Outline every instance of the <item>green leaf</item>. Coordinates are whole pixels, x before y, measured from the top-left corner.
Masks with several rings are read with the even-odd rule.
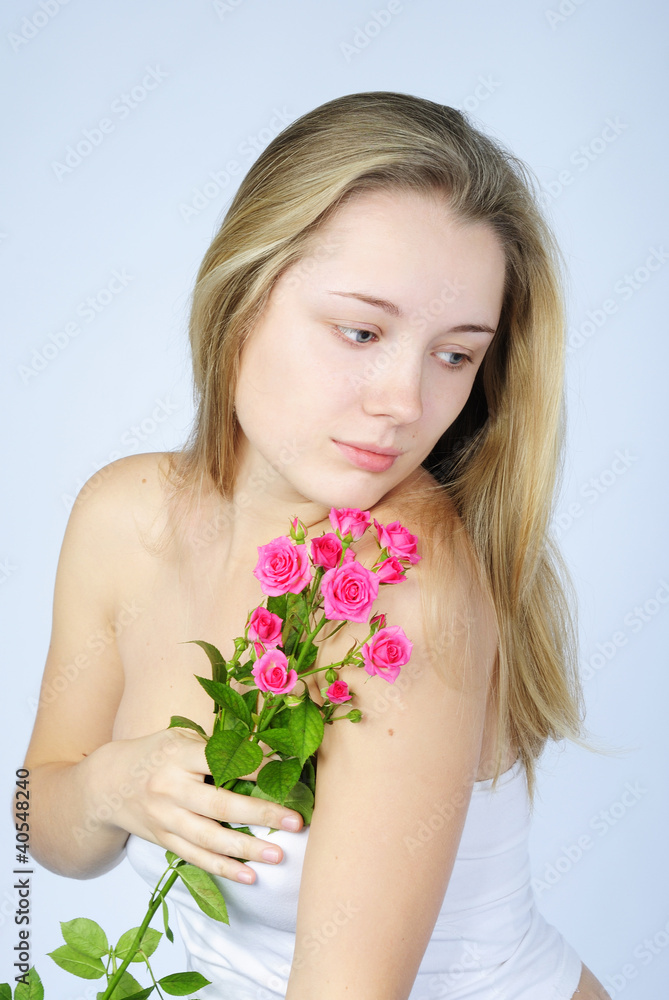
[[[226,708],[221,708],[221,715],[216,717],[214,724],[213,732],[215,733],[232,730],[242,733],[245,737],[249,735],[249,727],[234,714],[233,712]]]
[[[308,649],[300,663],[300,673],[309,669],[314,663],[317,656],[318,650],[313,642],[308,642]],[[292,653],[295,663],[300,659],[303,649],[307,645],[306,641],[297,643]]]
[[[21,982],[17,983],[14,994],[15,1000],[43,1000],[44,996],[44,989],[40,978],[35,968],[30,966],[27,976],[29,983]],[[11,1000],[11,989],[6,996]]]
[[[317,757],[313,755],[304,762],[302,773],[299,780],[306,785],[311,790],[312,794],[315,793],[316,777],[316,771]]]
[[[263,792],[256,784],[252,793],[253,797],[258,797],[269,801],[276,802],[276,799],[271,795]],[[276,831],[279,828],[269,828],[269,832],[268,835]],[[241,828],[241,832],[250,833],[249,828]],[[236,859],[244,861],[245,859]]]
[[[248,708],[251,717],[256,710],[258,698],[258,689],[254,687],[252,690],[248,691],[241,696]]]
[[[301,766],[317,750],[322,741],[324,733],[324,725],[321,713],[317,705],[306,694],[301,703],[293,708],[288,718],[288,725],[295,748],[295,752],[299,759]]]
[[[312,820],[314,805],[314,796],[310,788],[305,784],[300,781],[298,781],[291,790],[283,805],[288,808],[300,813],[304,820],[305,825],[309,825]]]
[[[209,740],[205,749],[205,755],[217,788],[225,782],[252,773],[261,763],[264,757],[262,749],[257,743],[252,742],[242,733],[232,730],[214,733]]]
[[[291,756],[296,756],[296,751],[290,730],[286,728],[269,728],[258,734],[260,739],[273,749]]]
[[[66,943],[77,951],[94,958],[100,958],[109,952],[109,944],[104,930],[93,920],[86,918],[76,918],[67,922],[60,923],[62,933]]]
[[[292,797],[293,791],[292,789],[285,803],[286,807],[294,809],[302,814],[306,824],[311,822],[311,815],[314,809],[308,810],[302,806],[301,799],[296,800],[298,804],[294,804]],[[256,785],[252,795],[269,801],[276,802],[275,797],[264,792]],[[268,835],[278,830],[278,828],[269,828]],[[242,828],[242,832],[251,832],[246,829]],[[244,861],[247,859],[239,859],[238,860]]]
[[[233,826],[226,821],[219,821],[220,825],[228,829],[232,829],[236,831],[236,832],[240,832],[251,836],[255,836],[251,831],[248,826]],[[238,860],[244,863],[249,859],[241,859],[237,858],[234,860]]]
[[[251,713],[242,696],[228,685],[219,683],[196,675],[196,678],[205,690],[214,700],[217,705],[223,705],[250,730],[252,726]]]
[[[0,985],[0,1000],[12,1000],[12,993],[10,985],[6,983]]]
[[[267,602],[267,610],[272,613],[277,615],[284,620],[286,616],[287,600],[287,594],[276,596],[269,596]]]
[[[124,1000],[146,1000],[154,990],[154,986],[152,985],[148,987],[130,995],[130,996],[124,998]],[[103,994],[98,994],[99,996],[103,996]]]
[[[199,973],[194,972],[186,972],[172,974],[162,978],[158,982],[159,986],[163,988],[168,995],[184,996],[193,990],[199,989],[211,983]]]
[[[257,777],[258,786],[261,790],[274,798],[279,804],[284,805],[286,799],[300,777],[302,766],[299,760],[293,758],[285,761],[277,760],[271,761],[260,770]]]
[[[145,990],[137,980],[126,970],[122,975],[118,983],[111,994],[110,1000],[125,1000],[137,994],[144,994]]]
[[[224,898],[218,886],[211,876],[203,870],[192,865],[188,864],[178,869],[179,875],[202,911],[215,920],[229,924],[227,910]]]
[[[173,852],[169,850],[165,851],[165,856],[169,864],[172,865],[178,861],[184,861],[180,857]]]
[[[226,662],[219,650],[213,644],[200,640],[189,640],[198,645],[204,650],[208,657],[212,668],[212,678],[215,682],[219,682],[225,684],[227,680],[227,673]]]
[[[143,955],[150,956],[155,950],[163,934],[153,928],[147,927],[137,952],[131,960],[131,962],[143,962]],[[140,929],[139,926],[125,932],[120,938],[115,950],[118,957],[122,960],[126,958]]]
[[[169,941],[172,943],[174,942],[174,936],[172,931],[169,925],[169,911],[166,900],[163,897],[162,904],[162,912],[165,934]]]
[[[208,738],[207,734],[203,728],[198,724],[187,718],[182,716],[177,715],[171,717],[168,728],[176,728],[174,727],[187,728],[193,730],[202,736],[206,739]]]
[[[292,709],[285,705],[278,709],[276,713],[271,719],[269,725],[269,729],[285,728],[289,716],[292,712]]]
[[[251,795],[256,785],[255,781],[253,781],[246,779],[239,779],[231,790],[238,794]]]
[[[100,978],[105,974],[105,969],[101,960],[84,954],[66,944],[48,954],[58,965],[66,971],[85,979],[95,979]]]

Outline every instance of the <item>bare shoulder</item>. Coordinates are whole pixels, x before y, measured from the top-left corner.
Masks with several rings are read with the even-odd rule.
[[[163,452],[137,454],[118,459],[102,467],[84,484],[76,498],[73,510],[76,517],[103,517],[107,514],[117,518],[119,514],[123,516],[116,522],[119,529],[134,523],[140,527],[145,527],[158,516],[164,504],[170,454]]]
[[[375,610],[383,611],[393,622],[411,631],[417,657],[452,687],[462,690],[473,688],[481,691],[488,687],[497,655],[499,637],[497,619],[491,594],[464,523],[449,500],[442,496],[442,510],[436,510],[428,492],[406,502],[386,504],[378,510],[385,524],[398,522],[416,537],[419,561],[407,571],[406,579],[397,585],[381,585]],[[378,556],[378,546],[371,532],[365,538],[365,547],[359,556],[366,565]],[[427,490],[435,482],[425,473]]]
[[[76,550],[77,558],[104,558],[110,580],[114,575],[114,568],[118,566],[123,573],[128,567],[128,559],[136,566],[137,560],[151,558],[158,554],[170,520],[170,508],[167,502],[170,465],[170,453],[156,452],[136,454],[118,459],[102,467],[83,485],[76,498],[70,514],[63,545]]]

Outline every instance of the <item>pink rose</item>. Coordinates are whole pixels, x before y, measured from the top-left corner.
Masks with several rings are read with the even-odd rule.
[[[391,683],[395,681],[402,666],[409,662],[413,645],[407,637],[401,627],[391,626],[380,630],[362,647],[361,652],[363,657],[365,670],[371,675],[376,674]]]
[[[388,550],[389,554],[400,559],[408,559],[411,564],[417,563],[422,557],[417,554],[417,536],[413,535],[397,521],[384,526],[374,519],[374,524],[377,529],[380,545]]]
[[[351,695],[349,692],[348,684],[346,682],[337,680],[330,685],[326,692],[326,696],[332,704],[340,704],[351,699]]]
[[[312,540],[311,545],[311,554],[314,565],[324,567],[328,569],[335,567],[338,563],[341,556],[342,548],[342,541],[332,532],[330,532]]]
[[[380,583],[387,584],[394,584],[404,581],[406,577],[403,566],[395,556],[390,556],[381,563],[376,570]]]
[[[385,613],[378,613],[374,615],[370,621],[370,627],[378,626],[377,631],[381,628],[385,628],[387,620]]]
[[[279,616],[262,607],[257,607],[251,615],[248,625],[248,636],[252,641],[259,640],[268,648],[273,648],[280,644],[283,622]]]
[[[288,536],[281,536],[262,546],[258,546],[259,560],[253,572],[260,582],[264,594],[271,596],[279,596],[289,592],[300,593],[311,581],[311,573],[305,544],[294,544]]]
[[[263,654],[252,667],[252,673],[259,690],[278,694],[286,694],[294,688],[298,678],[297,672],[293,669],[288,670],[288,661],[284,653],[277,649],[272,649]]]
[[[374,601],[377,597],[379,584],[376,574],[367,569],[354,559],[337,567],[326,571],[322,578],[321,588],[324,598],[324,613],[326,618],[332,620],[346,620],[356,622],[366,622]]]
[[[353,540],[359,539],[370,525],[369,511],[364,511],[354,508],[331,508],[329,518],[334,531],[339,531],[342,537],[344,537],[351,532]]]

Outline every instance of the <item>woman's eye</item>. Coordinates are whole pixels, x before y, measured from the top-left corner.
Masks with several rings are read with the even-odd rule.
[[[354,328],[350,328],[343,326],[336,326],[335,329],[341,332],[342,337],[352,343],[359,344],[365,344],[371,342],[372,337],[373,339],[377,336],[371,331]],[[370,339],[358,339],[356,335],[362,335],[362,337]]]
[[[452,370],[456,370],[464,367],[473,360],[469,355],[459,352],[441,351],[443,352],[437,352],[437,356],[442,356],[444,355],[462,359],[457,362],[446,362],[445,367]]]

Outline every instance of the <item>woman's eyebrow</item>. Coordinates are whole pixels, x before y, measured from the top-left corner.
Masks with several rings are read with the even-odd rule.
[[[327,290],[329,294],[358,299],[371,305],[380,308],[389,314],[398,318],[404,318],[404,313],[397,304],[385,299],[357,292],[346,292],[331,290]],[[462,333],[466,332],[494,334],[496,330],[485,324],[462,324],[451,328],[447,333]]]

